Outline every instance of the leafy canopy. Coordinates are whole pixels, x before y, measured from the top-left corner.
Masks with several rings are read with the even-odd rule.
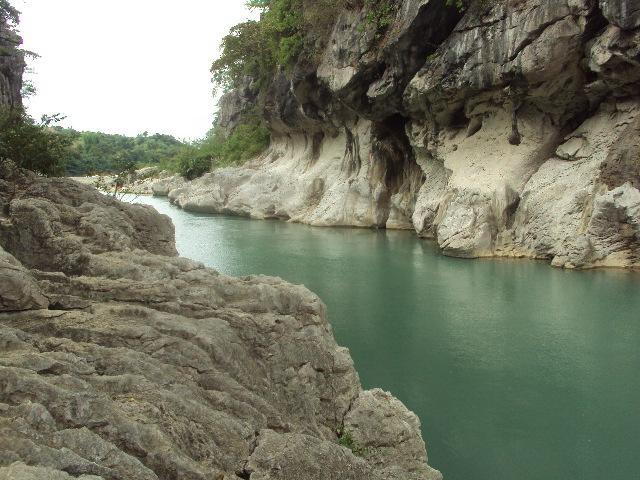
[[[301,57],[310,58],[319,51],[318,44],[326,40],[340,10],[347,4],[347,0],[318,0],[311,2],[300,0],[249,0],[246,5],[260,11],[260,19],[256,21],[247,21],[234,26],[221,42],[221,52],[219,58],[214,61],[211,68],[214,82],[225,90],[238,86],[244,76],[249,76],[258,82],[259,88],[265,88],[268,84],[279,66],[291,69]]]
[[[73,176],[80,176],[98,173],[114,173],[122,171],[122,161],[126,158],[128,163],[132,163],[139,167],[146,165],[157,165],[176,155],[184,144],[172,136],[160,134],[150,135],[146,132],[134,137],[96,132],[81,132],[60,129],[62,133],[71,136],[74,140],[66,161],[66,174]]]
[[[19,11],[12,6],[7,0],[0,0],[0,24],[6,24],[10,26],[16,26],[19,21]]]
[[[18,166],[34,171],[43,175],[60,175],[64,173],[64,161],[68,156],[69,149],[73,140],[70,136],[62,134],[50,126],[61,119],[58,115],[44,117],[38,123],[21,109],[6,109],[0,112],[0,158],[13,160]]]

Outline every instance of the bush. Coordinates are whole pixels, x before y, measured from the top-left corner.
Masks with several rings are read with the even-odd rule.
[[[338,444],[352,451],[354,455],[362,457],[367,456],[370,452],[369,448],[365,448],[359,445],[355,440],[351,431],[342,428],[337,432],[338,436]]]
[[[169,169],[179,174],[188,180],[192,180],[201,176],[211,170],[211,157],[204,155],[195,147],[191,145],[186,145],[181,149],[171,161]]]
[[[481,15],[483,10],[493,6],[496,4],[496,0],[446,0],[446,5],[451,7],[455,7],[460,13],[465,12],[471,8],[475,11],[470,12],[473,16],[477,16]]]
[[[58,120],[58,116],[44,117],[38,124],[22,110],[5,110],[0,113],[0,158],[9,159],[15,162],[18,166],[46,175],[56,176],[64,174],[64,161],[69,155],[70,146],[73,141],[73,137],[59,132],[51,127],[51,123]]]
[[[198,177],[208,172],[213,168],[219,168],[234,165],[238,165],[249,159],[257,156],[268,147],[270,138],[269,131],[262,124],[255,122],[251,123],[240,124],[227,138],[219,129],[212,130],[206,138],[188,145],[183,146],[175,156],[160,163],[161,168],[177,173],[190,180]]]
[[[223,39],[221,45],[221,55],[213,62],[211,70],[215,84],[226,90],[238,86],[243,77],[250,76],[255,80],[262,90],[268,85],[278,66],[292,68],[302,55],[311,58],[321,50],[320,45],[326,40],[338,14],[347,4],[347,0],[317,0],[313,2],[306,2],[302,0],[248,0],[247,5],[261,10],[260,20],[244,22],[233,27]]]
[[[238,125],[229,136],[225,138],[221,133],[216,132],[203,143],[203,148],[211,153],[214,160],[214,164],[218,167],[242,163],[249,159],[256,157],[268,147],[270,139],[270,134],[266,127],[258,123]]]
[[[367,24],[373,27],[376,33],[379,34],[388,28],[392,23],[398,8],[398,2],[391,0],[364,0],[364,6],[367,10],[366,17]]]

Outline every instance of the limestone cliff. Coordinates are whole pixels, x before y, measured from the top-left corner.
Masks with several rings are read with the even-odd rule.
[[[396,399],[381,390],[363,391],[348,351],[335,343],[322,301],[303,287],[291,285],[277,278],[257,277],[230,278],[176,255],[172,222],[149,207],[121,203],[71,179],[48,179],[17,169],[9,162],[0,162],[0,479],[64,480],[74,478],[93,479],[204,480],[394,479],[435,480],[443,477],[427,465],[419,420]],[[358,456],[338,443],[340,432],[348,432],[358,447]]]
[[[323,226],[341,225],[413,229],[422,237],[435,239],[445,254],[462,257],[517,256],[545,259],[557,266],[586,268],[601,266],[640,267],[640,146],[638,142],[640,83],[640,0],[477,0],[463,14],[443,0],[399,0],[394,19],[382,37],[366,25],[367,7],[347,9],[340,15],[317,67],[302,63],[290,74],[280,71],[270,86],[264,112],[273,134],[270,150],[243,167],[220,169],[168,194],[171,200],[187,210],[228,213],[261,218],[277,218]],[[242,89],[230,92],[224,100],[221,123],[232,129],[238,113],[254,100],[249,81]]]
[[[22,88],[22,76],[25,68],[24,53],[18,48],[21,44],[22,40],[15,32],[10,22],[10,18],[0,15],[0,107],[18,107],[22,105],[22,101],[20,93]]]

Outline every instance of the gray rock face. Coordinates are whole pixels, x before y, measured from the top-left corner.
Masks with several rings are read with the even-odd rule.
[[[323,226],[340,225],[415,229],[419,236],[436,239],[445,254],[462,257],[521,256],[546,259],[559,266],[587,268],[601,266],[640,267],[633,250],[639,239],[615,240],[633,230],[638,221],[631,207],[619,220],[606,226],[607,236],[588,227],[600,196],[626,184],[633,190],[638,190],[637,119],[640,106],[640,4],[634,0],[524,0],[505,2],[476,2],[462,15],[439,0],[397,2],[393,21],[384,32],[374,32],[365,20],[368,12],[356,9],[343,11],[318,67],[288,79],[282,72],[274,83],[267,112],[273,132],[272,146],[264,155],[242,167],[220,170],[168,193],[171,200],[186,209],[288,220]]]
[[[14,32],[12,27],[4,22],[0,18],[0,107],[18,107],[22,105],[21,93],[22,85],[22,77],[25,66],[24,55],[18,48],[22,43],[22,39]]]
[[[216,124],[227,135],[231,133],[235,127],[239,124],[242,114],[246,113],[252,108],[256,101],[257,93],[251,77],[245,77],[240,87],[224,94],[219,101]]]
[[[392,395],[379,389],[361,392],[344,419],[344,430],[352,434],[355,443],[362,450],[364,458],[378,467],[386,478],[409,479],[421,479],[442,480],[442,475],[425,464],[423,460],[426,454],[425,445],[420,435],[420,422],[417,416],[408,410]]]
[[[47,179],[15,169],[10,162],[2,162],[0,168],[0,196],[1,206],[11,221],[0,222],[0,243],[24,265],[31,268],[77,274],[85,271],[98,254],[109,251],[126,251],[139,249],[162,255],[176,255],[172,224],[168,217],[159,215],[150,207],[135,205],[128,207],[114,199],[101,194],[95,189],[67,179]]]
[[[178,188],[181,188],[186,182],[184,178],[178,175],[172,175],[166,177],[159,180],[155,180],[149,183],[151,192],[154,196],[168,196],[169,192]]]
[[[179,175],[173,173],[169,171],[160,171],[158,167],[146,167],[136,171],[128,177],[125,184],[119,187],[116,193],[116,177],[111,175],[99,175],[84,177],[70,177],[78,182],[85,185],[90,185],[106,191],[111,194],[117,193],[118,198],[120,194],[141,195],[167,196],[171,190],[181,187],[185,184],[185,179]]]
[[[640,4],[635,0],[599,0],[600,7],[607,20],[625,30],[636,28],[640,26]]]
[[[335,343],[322,301],[305,288],[267,277],[229,278],[175,254],[172,227],[168,219],[147,208],[119,203],[73,180],[40,178],[6,167],[0,192],[2,217],[1,245],[32,269],[20,268],[16,260],[3,253],[0,276],[9,263],[32,289],[16,301],[29,311],[0,312],[0,479],[87,479],[250,479],[349,478],[353,479],[440,478],[427,464],[418,421],[401,403],[386,394],[365,406],[385,422],[377,437],[373,422],[366,427],[366,445],[396,449],[399,455],[358,456],[338,444],[338,434],[349,415],[363,422],[362,409],[352,410],[364,394],[348,351]],[[7,299],[16,302],[12,283],[0,282],[3,311]],[[81,260],[69,258],[76,249]]]
[[[14,257],[3,250],[0,245],[0,285],[2,285],[2,290],[0,293],[0,311],[16,311],[46,308],[49,304],[48,299],[44,296],[35,280],[32,276]]]

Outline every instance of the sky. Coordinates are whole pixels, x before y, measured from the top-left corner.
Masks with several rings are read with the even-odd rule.
[[[190,139],[201,137],[211,128],[216,103],[213,99],[210,66],[218,54],[220,41],[232,26],[256,13],[247,10],[242,0],[13,0],[13,4],[22,12],[20,28],[25,48],[38,54],[40,58],[28,61],[31,70],[26,77],[34,83],[37,93],[25,102],[29,113],[37,119],[43,114],[59,113],[67,117],[62,125],[78,129],[135,135],[142,132],[171,134],[179,138]]]

